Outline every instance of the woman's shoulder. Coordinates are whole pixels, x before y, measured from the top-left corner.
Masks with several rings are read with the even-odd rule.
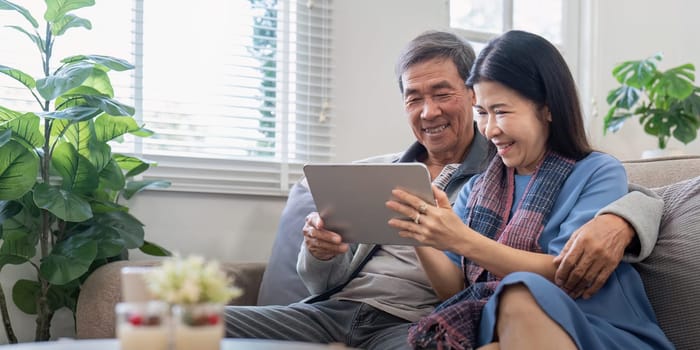
[[[590,172],[595,171],[599,169],[605,169],[607,170],[618,169],[624,172],[624,168],[619,160],[613,156],[609,154],[601,152],[594,151],[584,158],[577,162],[574,167],[574,171],[585,171]]]

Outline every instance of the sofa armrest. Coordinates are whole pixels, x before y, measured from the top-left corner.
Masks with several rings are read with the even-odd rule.
[[[76,309],[76,337],[80,339],[91,338],[115,338],[115,306],[121,299],[121,268],[128,266],[156,266],[160,261],[117,261],[102,266],[93,272],[85,281],[82,286]],[[222,263],[221,267],[228,275],[234,279],[234,285],[243,290],[242,296],[230,302],[231,305],[256,305],[259,287],[265,267],[265,263]]]

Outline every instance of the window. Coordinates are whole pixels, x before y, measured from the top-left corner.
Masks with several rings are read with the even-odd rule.
[[[126,138],[123,143],[113,145],[114,151],[139,155],[157,162],[158,166],[145,173],[144,177],[171,180],[173,190],[207,192],[273,195],[284,195],[301,174],[301,167],[305,162],[326,161],[332,156],[331,61],[331,0],[200,0],[195,7],[185,1],[102,1],[74,13],[93,22],[93,30],[74,29],[65,35],[69,40],[57,40],[54,64],[69,54],[81,53],[102,54],[126,59],[135,64],[136,70],[111,75],[118,99],[137,108],[137,119],[156,134],[149,138]],[[40,65],[30,44],[15,31],[2,29],[0,33],[2,63],[38,76]],[[0,94],[3,98],[2,105],[19,110],[35,110],[32,99],[7,77],[0,77]],[[45,7],[40,0],[24,5],[40,18]],[[21,16],[0,10],[0,22],[13,24]]]
[[[577,71],[578,64],[579,0],[494,0],[488,1],[466,0],[450,0],[450,26],[462,34],[473,43],[477,52],[483,48],[489,40],[511,29],[519,29],[535,33],[546,38],[561,50],[570,67],[576,79],[579,75]]]

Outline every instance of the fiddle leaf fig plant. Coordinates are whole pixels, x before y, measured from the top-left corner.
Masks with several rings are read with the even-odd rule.
[[[170,186],[167,181],[134,181],[135,177],[148,169],[153,163],[133,156],[113,153],[110,144],[129,134],[144,138],[153,134],[134,119],[134,108],[115,100],[109,73],[130,70],[134,66],[122,59],[107,56],[78,54],[55,61],[52,55],[55,47],[71,29],[92,29],[91,22],[72,13],[78,9],[94,5],[94,0],[45,0],[46,8],[42,25],[28,9],[6,0],[0,0],[0,10],[15,11],[26,20],[26,26],[5,26],[32,41],[40,54],[42,76],[34,77],[21,70],[0,64],[0,73],[27,90],[27,96],[37,102],[37,110],[21,111],[0,105],[0,270],[9,264],[31,266],[36,278],[18,280],[7,295],[0,284],[0,311],[5,331],[10,342],[17,342],[9,317],[6,299],[10,294],[15,305],[22,311],[37,316],[35,340],[49,340],[51,321],[55,312],[64,307],[74,312],[82,281],[96,268],[108,262],[127,258],[129,249],[139,249],[150,255],[171,255],[166,249],[144,239],[143,224],[129,213],[128,207],[120,202],[147,188]]]
[[[663,59],[660,53],[645,59],[634,61],[627,61],[618,65],[613,69],[612,74],[621,85],[610,91],[607,97],[607,102],[610,107],[604,121],[604,132],[609,131],[615,132],[619,130],[627,119],[633,117],[638,117],[646,133],[657,138],[659,149],[665,149],[671,136],[686,145],[696,139],[698,130],[700,126],[700,87],[694,85],[695,77],[695,68],[693,64],[687,63],[661,72],[657,67],[657,63]]]

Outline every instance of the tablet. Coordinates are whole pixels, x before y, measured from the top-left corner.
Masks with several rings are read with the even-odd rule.
[[[427,167],[421,163],[346,163],[342,164],[306,164],[303,169],[314,201],[326,228],[341,235],[346,243],[369,243],[399,245],[419,245],[417,241],[399,236],[398,231],[387,223],[390,218],[398,218],[406,220],[413,220],[388,209],[385,205],[386,200],[395,199],[390,192],[395,188],[402,188],[418,196],[430,204],[434,204],[435,200],[432,193],[430,177]]]

